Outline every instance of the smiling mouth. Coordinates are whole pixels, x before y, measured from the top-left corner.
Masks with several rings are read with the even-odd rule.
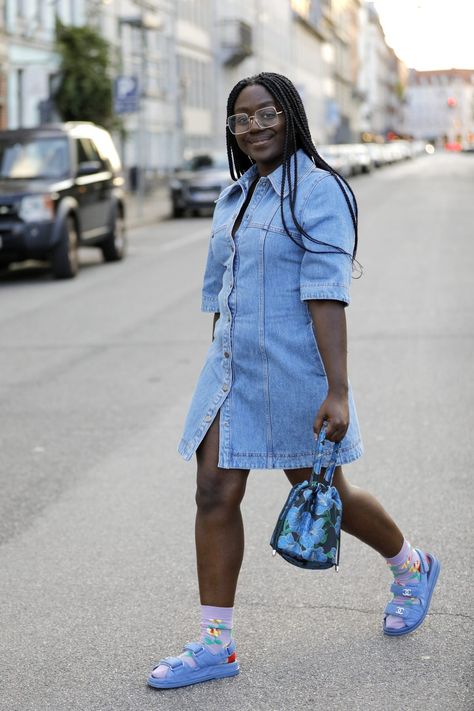
[[[249,138],[248,141],[251,145],[255,145],[262,144],[268,142],[273,139],[273,135],[262,135],[264,136],[259,136],[252,139]]]

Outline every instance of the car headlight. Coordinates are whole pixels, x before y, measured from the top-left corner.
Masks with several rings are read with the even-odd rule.
[[[54,219],[54,210],[53,201],[50,195],[31,195],[22,198],[20,205],[19,217],[26,222],[32,222],[50,220]]]

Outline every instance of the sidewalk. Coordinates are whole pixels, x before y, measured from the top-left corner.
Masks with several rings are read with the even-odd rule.
[[[152,192],[145,195],[142,204],[136,193],[129,192],[126,199],[127,211],[127,225],[129,229],[152,224],[164,220],[171,216],[171,201],[169,195],[169,190],[167,186],[161,186]]]

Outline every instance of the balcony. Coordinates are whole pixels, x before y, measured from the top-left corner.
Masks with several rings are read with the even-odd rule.
[[[219,29],[219,37],[223,63],[228,66],[236,66],[248,57],[252,55],[253,51],[252,42],[252,27],[244,21],[236,19],[228,19],[221,21]]]

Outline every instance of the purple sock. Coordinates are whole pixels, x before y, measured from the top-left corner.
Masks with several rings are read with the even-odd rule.
[[[390,568],[396,582],[401,585],[417,584],[420,580],[420,558],[416,550],[412,547],[410,543],[404,539],[402,548],[398,554],[392,558],[386,558],[386,561]],[[392,615],[388,615],[385,622],[386,627],[390,629],[402,629],[406,624],[402,618]],[[395,596],[393,602],[401,606],[411,606],[419,604],[418,598],[410,598]]]
[[[213,653],[217,653],[230,643],[232,637],[233,615],[233,608],[218,607],[212,606],[201,606],[201,636],[199,641],[204,645],[208,646],[209,650]]]
[[[206,606],[201,605],[201,634],[198,641],[212,653],[217,654],[232,641],[233,608]],[[191,651],[186,651],[179,655],[183,662],[191,667],[196,667]],[[163,678],[168,674],[169,668],[164,665],[160,665],[153,673],[154,678]]]

